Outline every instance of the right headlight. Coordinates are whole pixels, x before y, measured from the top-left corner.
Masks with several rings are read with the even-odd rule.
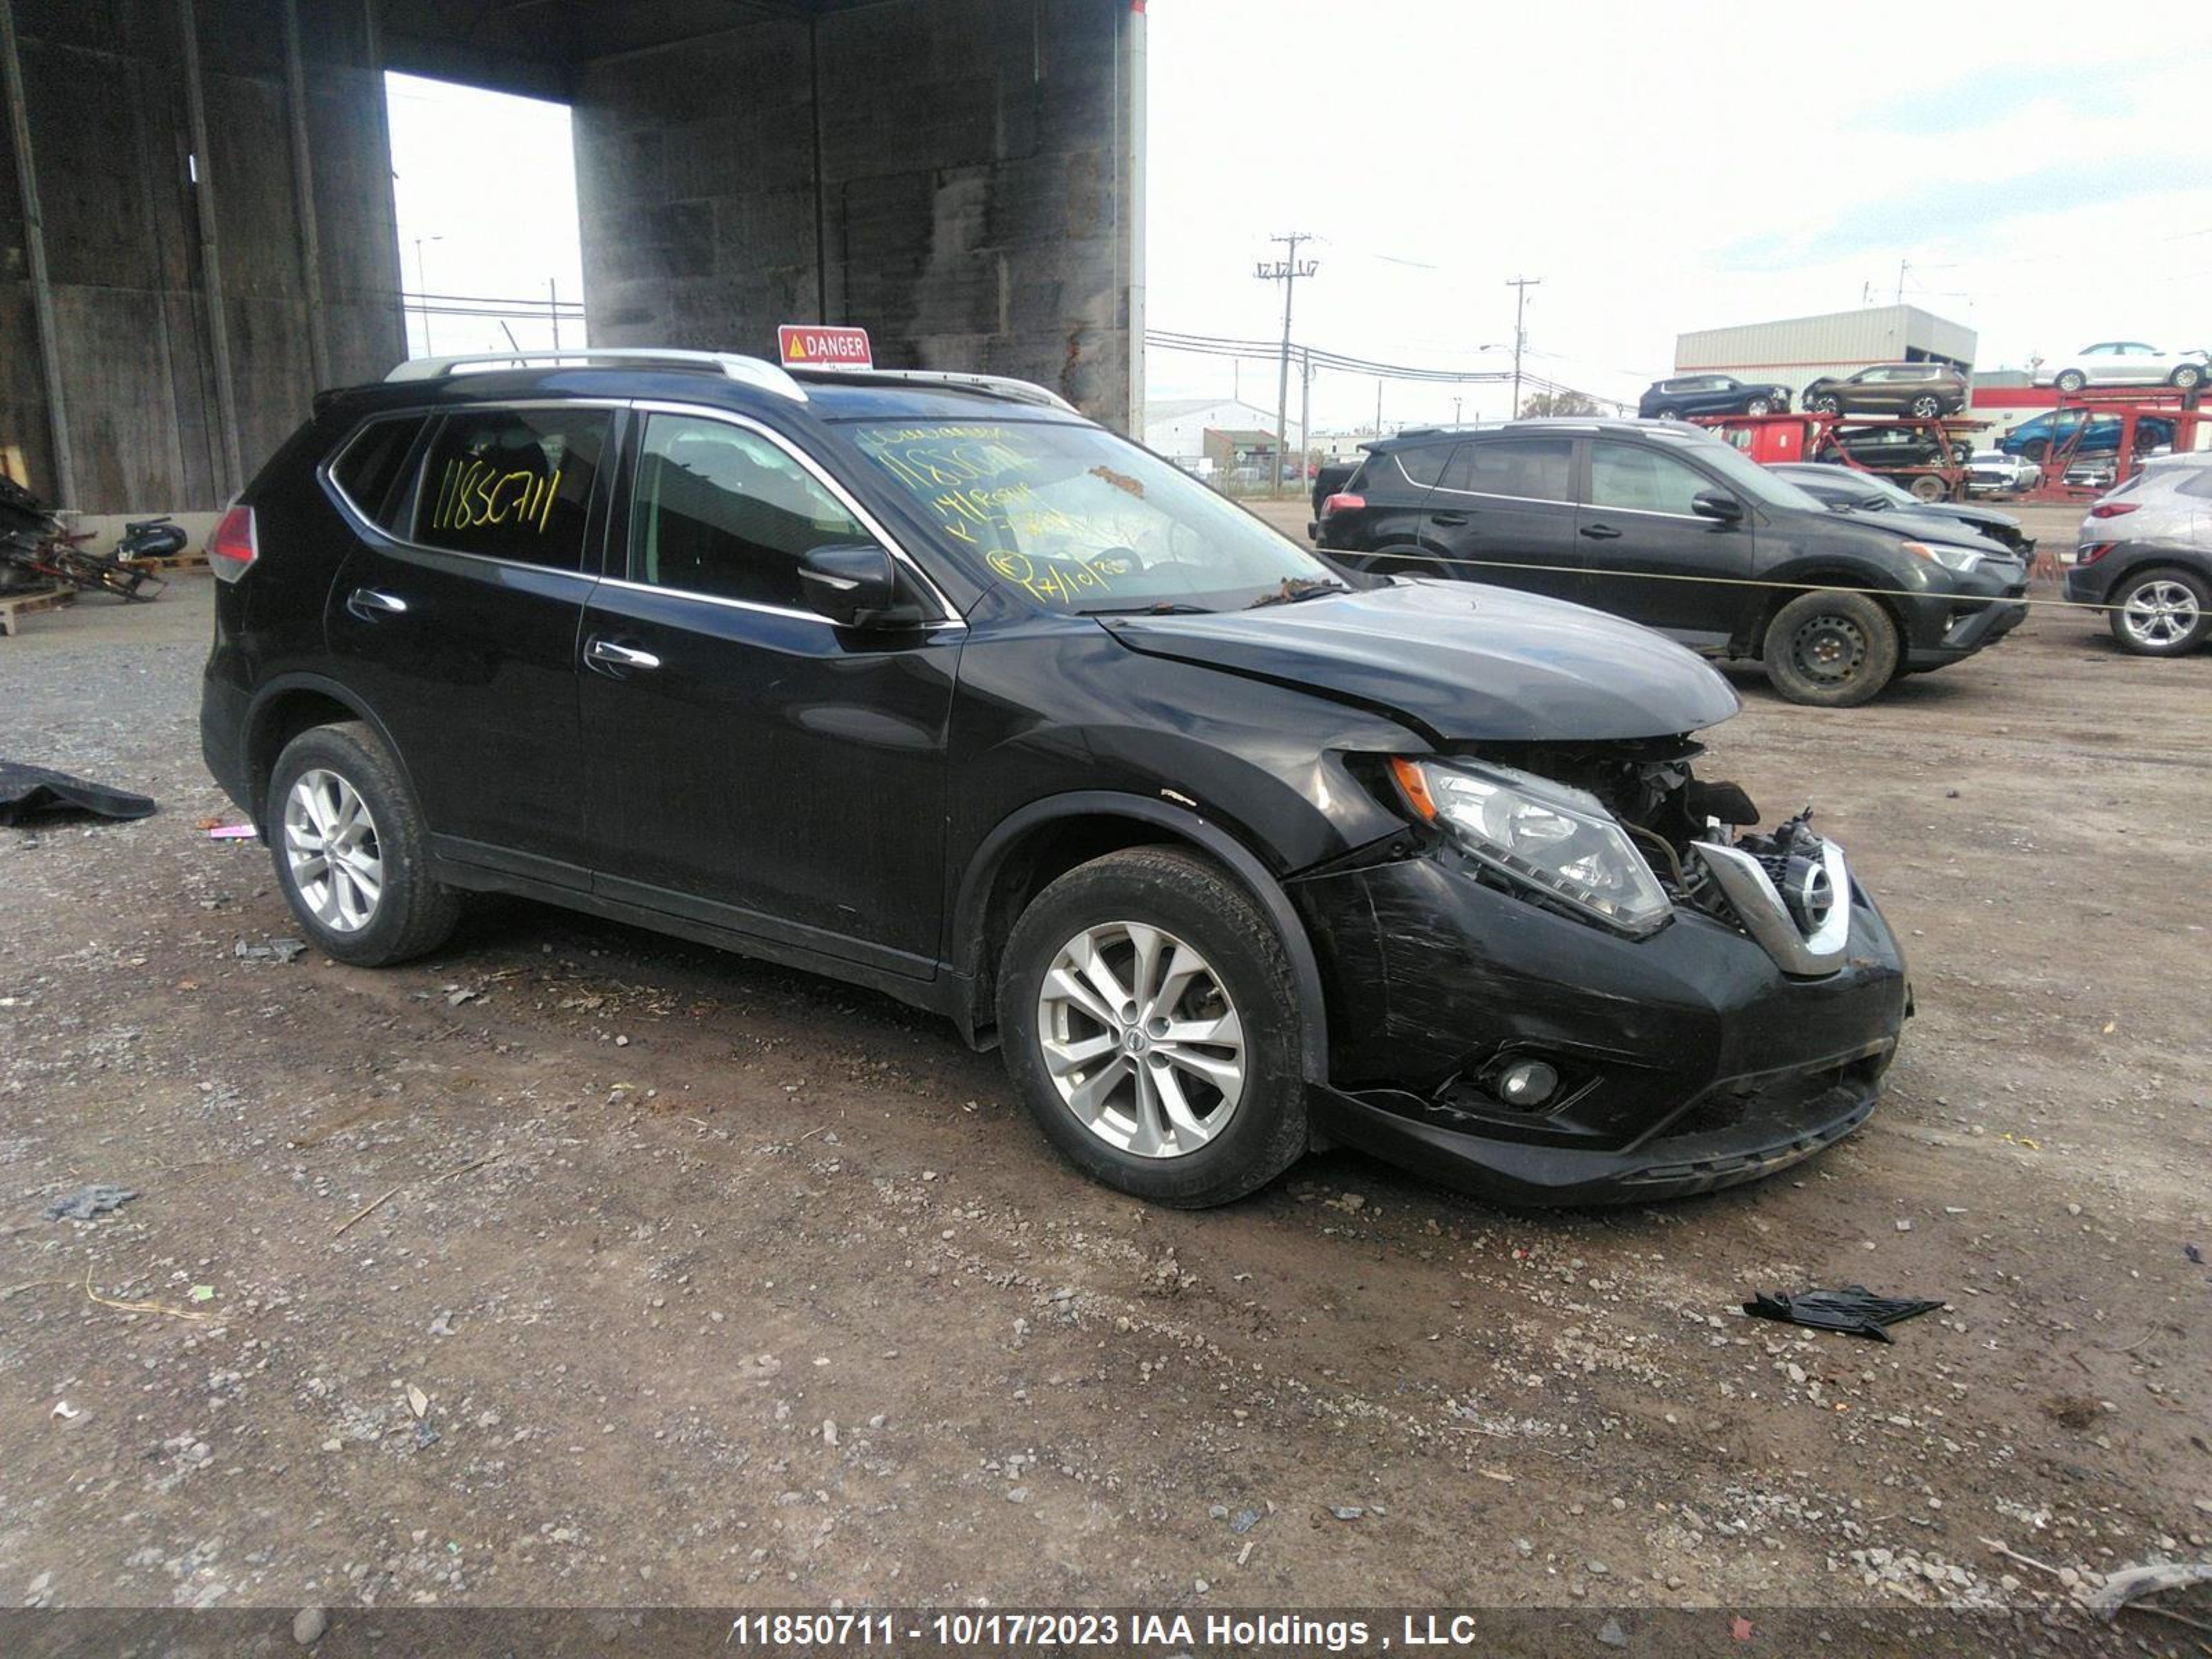
[[[1984,555],[1977,550],[1943,544],[1926,544],[1916,541],[1906,541],[1901,544],[1905,551],[1910,555],[1933,562],[1957,574],[1972,574],[1984,562]]]
[[[1394,757],[1391,769],[1414,814],[1449,833],[1464,851],[1516,881],[1608,926],[1638,937],[1654,932],[1673,915],[1670,899],[1623,828],[1595,797],[1578,790],[1504,767],[1476,762]]]

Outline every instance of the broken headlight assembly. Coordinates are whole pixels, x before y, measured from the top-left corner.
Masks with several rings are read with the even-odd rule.
[[[1399,757],[1391,760],[1391,770],[1413,815],[1449,836],[1457,847],[1516,886],[1633,937],[1647,936],[1672,919],[1673,902],[1618,820],[1592,794],[1508,768],[1471,761]]]

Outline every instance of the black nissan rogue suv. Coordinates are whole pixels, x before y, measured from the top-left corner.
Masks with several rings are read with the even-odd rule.
[[[1620,1200],[1708,1189],[1764,1174],[1834,1142],[1871,1111],[1910,1000],[1899,948],[1872,900],[1802,815],[1761,834],[1741,789],[1694,776],[1698,732],[1737,711],[1724,680],[1657,634],[1553,599],[1331,568],[1193,479],[1032,386],[977,376],[786,370],[750,358],[665,352],[573,354],[534,368],[424,359],[380,385],[328,394],[224,518],[210,551],[222,579],[201,719],[210,769],[259,828],[301,925],[334,958],[374,967],[437,949],[467,889],[518,892],[860,983],[948,1016],[973,1043],[1000,1042],[1025,1104],[1054,1144],[1091,1175],[1152,1200],[1197,1206],[1250,1192],[1321,1141],[1352,1142],[1444,1181],[1527,1201]]]
[[[1706,431],[1679,422],[1558,419],[1414,431],[1370,447],[1360,471],[1325,501],[1310,533],[1330,559],[1355,568],[1448,575],[1588,604],[1648,625],[1714,657],[1761,659],[1775,688],[1792,702],[1837,708],[1866,702],[1898,676],[1951,665],[1995,642],[2025,617],[2026,568],[1991,550],[1919,538],[1873,520],[1842,516]]]

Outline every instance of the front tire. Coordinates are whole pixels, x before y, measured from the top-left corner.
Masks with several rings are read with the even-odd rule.
[[[1802,594],[1780,608],[1767,628],[1761,652],[1771,683],[1786,700],[1803,705],[1826,708],[1854,707],[1869,701],[1897,676],[1901,645],[1896,624],[1876,600],[1845,589]]]
[[[435,950],[450,937],[461,911],[459,894],[432,878],[422,817],[396,759],[370,726],[355,720],[311,728],[287,744],[272,773],[264,810],[277,880],[298,921],[319,948],[342,962],[374,968],[399,963]]]
[[[1679,421],[1684,418],[1680,410],[1672,408],[1665,408],[1659,410],[1656,418],[1664,421]]]
[[[2169,377],[2169,384],[2176,389],[2185,391],[2194,390],[2204,382],[2205,371],[2199,367],[2185,364],[2176,368]]]
[[[2128,576],[2107,595],[2107,602],[2119,607],[2107,614],[2116,642],[2131,653],[2155,657],[2178,657],[2197,648],[2212,632],[2212,583],[2196,572],[2179,568],[2165,567],[2144,570]]]
[[[1753,416],[1762,416],[1773,412],[1771,400],[1765,398],[1755,398],[1746,404],[1746,414]]]
[[[1115,852],[1079,866],[1051,883],[1019,916],[1001,958],[996,1008],[1008,1073],[1042,1133],[1073,1164],[1103,1184],[1164,1205],[1196,1209],[1231,1202],[1274,1180],[1305,1151],[1308,1133],[1299,1042],[1304,1018],[1285,945],[1253,898],[1218,865],[1181,848],[1155,846]]]

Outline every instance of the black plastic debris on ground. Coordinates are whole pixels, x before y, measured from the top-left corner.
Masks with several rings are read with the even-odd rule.
[[[1786,1292],[1759,1293],[1741,1305],[1749,1316],[1893,1342],[1887,1327],[1946,1306],[1943,1301],[1881,1297],[1859,1285],[1838,1290],[1808,1290],[1793,1294]]]
[[[52,813],[81,811],[115,819],[131,820],[148,817],[157,811],[157,804],[149,797],[94,783],[49,769],[0,758],[0,826],[22,826]]]
[[[140,1195],[132,1188],[98,1182],[83,1188],[49,1204],[43,1213],[48,1220],[70,1219],[89,1220],[100,1213],[113,1211]]]

